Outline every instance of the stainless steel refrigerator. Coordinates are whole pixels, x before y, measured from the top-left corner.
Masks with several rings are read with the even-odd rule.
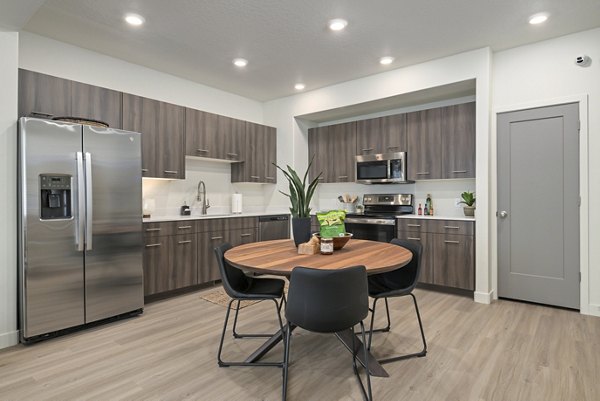
[[[108,318],[142,311],[143,306],[141,137],[139,133],[31,118],[20,118],[19,123],[19,242],[20,325],[21,341],[26,342],[43,338],[51,334]]]

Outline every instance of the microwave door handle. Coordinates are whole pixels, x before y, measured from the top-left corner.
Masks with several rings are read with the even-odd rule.
[[[86,166],[85,171],[86,176],[85,182],[86,196],[86,250],[92,250],[93,242],[92,244],[93,206],[92,179],[92,160],[91,153],[87,152],[85,154],[85,162]]]
[[[77,168],[77,209],[76,232],[76,238],[77,250],[81,252],[84,250],[84,239],[85,197],[85,186],[84,169],[83,156],[82,152],[76,152]]]

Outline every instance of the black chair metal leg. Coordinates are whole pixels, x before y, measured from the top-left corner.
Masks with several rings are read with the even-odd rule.
[[[364,400],[371,401],[372,399],[372,394],[370,376],[369,366],[368,361],[368,352],[366,344],[366,337],[364,325],[362,321],[360,322],[364,356],[365,360],[365,370],[367,378],[367,387],[366,389],[360,377],[357,362],[356,364],[358,350],[355,343],[355,334],[354,327],[351,328],[352,336],[352,347],[353,365],[353,369],[359,383]]]
[[[273,336],[275,334],[264,334],[260,333],[256,334],[246,333],[237,333],[236,328],[240,306],[241,301],[237,299],[237,304],[236,309],[233,326],[233,337],[237,339],[246,338],[268,338]],[[281,304],[282,303],[278,303],[277,311],[280,316]]]
[[[415,295],[411,293],[409,295],[412,297],[415,308],[420,330],[421,338],[422,338],[423,348],[420,352],[398,356],[396,357],[386,358],[378,361],[381,364],[383,364],[403,360],[415,357],[425,357],[427,353],[427,346],[423,328],[419,310]]]
[[[238,300],[231,299],[228,305],[220,341],[217,358],[218,360],[218,364],[220,367],[239,366],[268,366],[283,367],[283,362],[237,362],[223,361],[221,357],[225,335],[228,324],[231,308],[232,303]],[[278,318],[280,329],[283,330],[283,325],[280,313],[280,306],[276,299],[273,299]],[[264,335],[243,335],[246,337],[264,337]]]
[[[282,400],[285,401],[287,396],[288,371],[289,369],[289,360],[291,340],[291,326],[289,322],[286,326],[286,330],[284,340],[284,351],[283,374],[283,381],[282,396]]]

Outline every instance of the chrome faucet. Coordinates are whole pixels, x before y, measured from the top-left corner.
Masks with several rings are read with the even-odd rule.
[[[198,184],[197,195],[197,201],[202,201],[202,205],[201,212],[202,216],[207,214],[207,209],[211,207],[209,201],[206,196],[206,187],[204,181],[200,180]]]

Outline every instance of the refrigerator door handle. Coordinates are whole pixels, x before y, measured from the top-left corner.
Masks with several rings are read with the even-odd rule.
[[[93,243],[92,241],[93,209],[92,176],[92,158],[91,153],[87,152],[85,154],[85,187],[86,209],[86,222],[85,226],[86,234],[86,250],[92,250]]]
[[[76,235],[76,243],[78,251],[84,251],[84,237],[85,195],[85,183],[83,159],[83,152],[76,152],[77,168],[77,192],[78,196],[77,201],[77,206]]]

